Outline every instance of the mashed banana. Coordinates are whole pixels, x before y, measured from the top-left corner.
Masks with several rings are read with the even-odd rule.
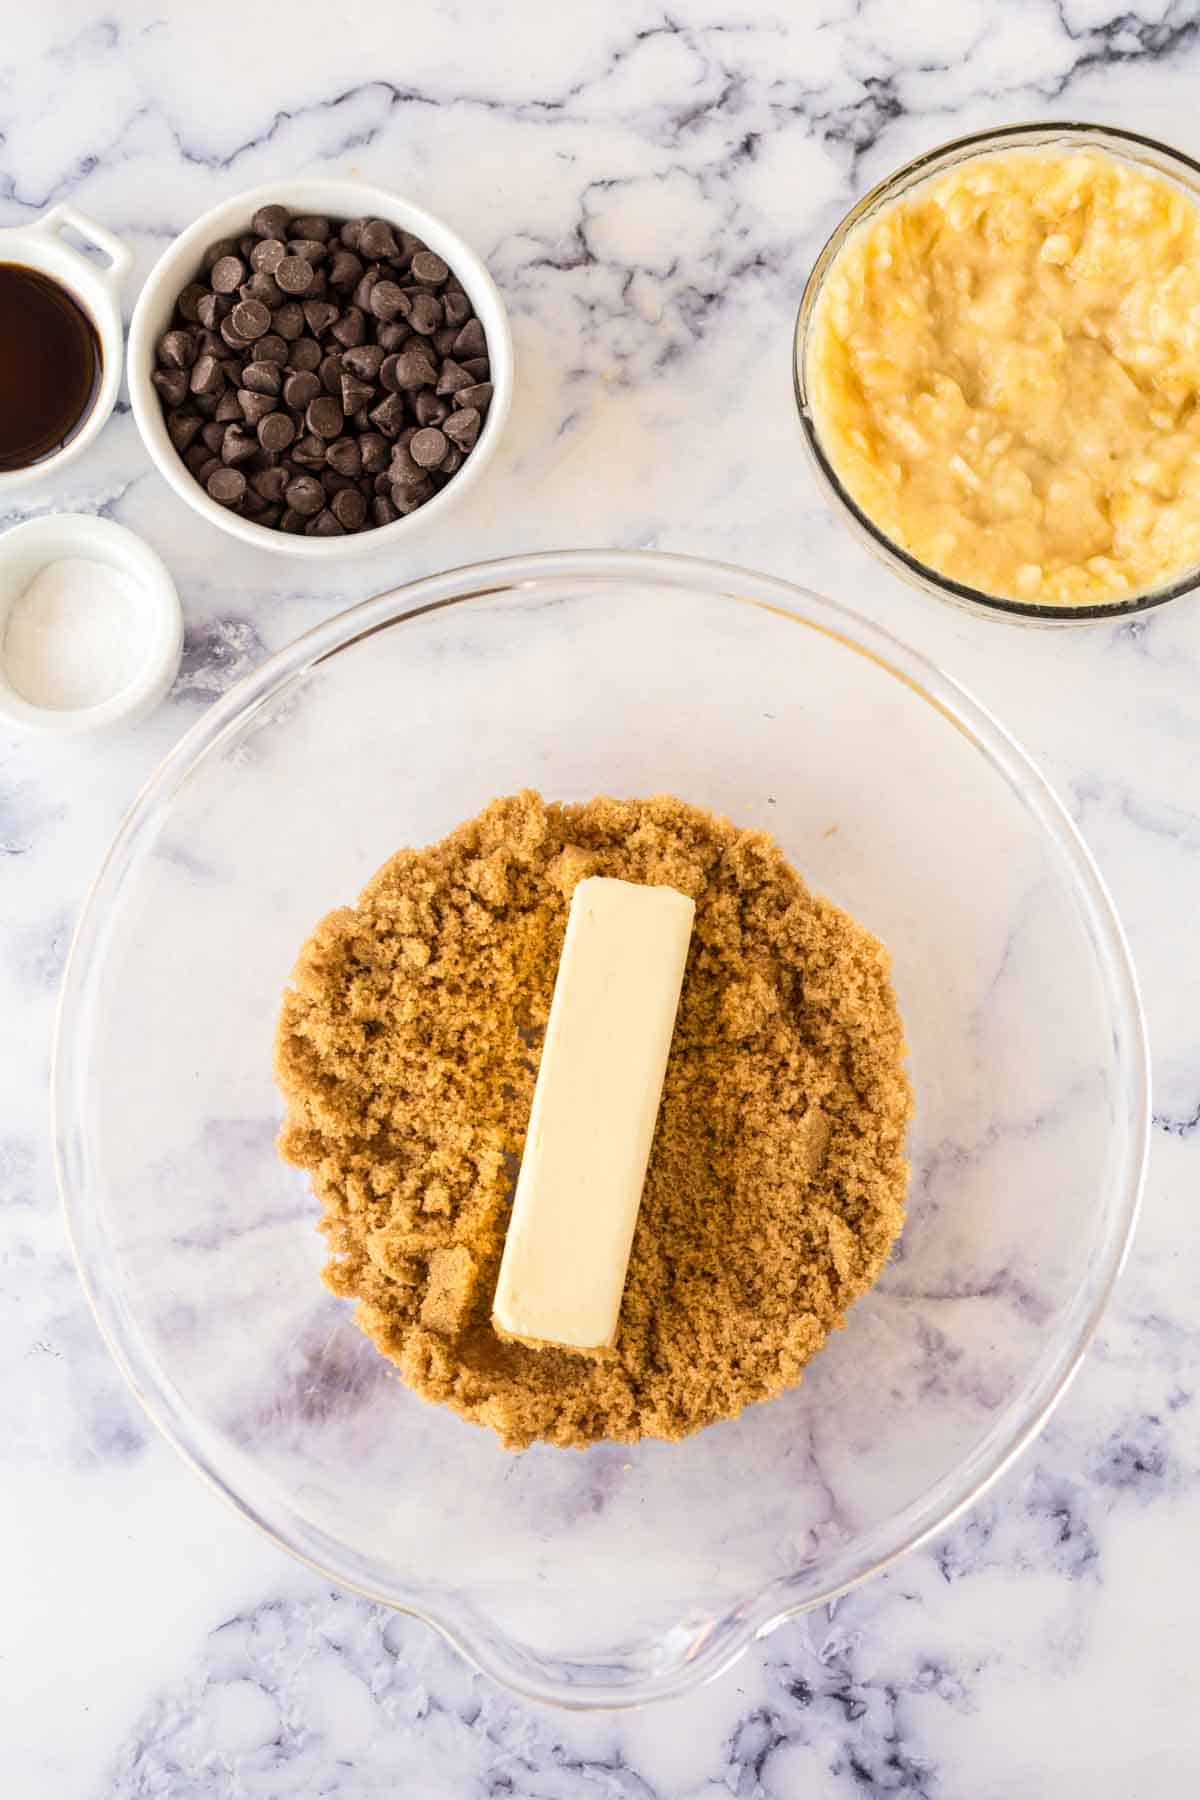
[[[1200,562],[1200,208],[1171,183],[1097,150],[986,153],[926,183],[852,234],[832,265],[816,307],[806,365],[814,421],[827,457],[853,499],[886,535],[925,565],[985,592],[1026,602],[1080,605],[1114,602],[1164,584]]]

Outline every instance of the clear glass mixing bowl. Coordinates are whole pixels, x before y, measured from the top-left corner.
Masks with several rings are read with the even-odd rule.
[[[269,661],[210,710],[167,759],[124,822],[84,910],[64,984],[54,1078],[60,1178],[85,1284],[113,1350],[149,1413],[199,1470],[278,1541],[337,1581],[435,1623],[481,1667],[526,1694],[578,1706],[622,1704],[670,1694],[727,1666],[751,1638],[878,1571],[974,1500],[1044,1421],[1083,1354],[1127,1247],[1138,1199],[1149,1107],[1146,1055],[1136,984],[1110,900],[1072,825],[1034,768],[980,707],[918,655],[837,604],[765,576],[661,555],[577,553],[531,557],[448,573],[372,600],[330,620]],[[910,1220],[888,1271],[792,1393],[681,1443],[505,1453],[489,1434],[411,1396],[319,1280],[322,1247],[305,1178],[278,1162],[271,1045],[279,998],[299,944],[322,912],[348,900],[395,847],[434,840],[497,794],[529,785],[559,799],[668,791],[773,833],[808,878],[891,946],[917,1101]]]
[[[1022,602],[969,586],[918,560],[892,539],[862,510],[843,484],[826,451],[813,405],[807,361],[817,308],[827,275],[850,236],[921,184],[977,157],[1017,150],[1059,152],[1090,148],[1162,177],[1182,188],[1193,201],[1200,201],[1200,163],[1184,153],[1143,134],[1084,122],[1044,121],[1003,126],[954,139],[925,152],[878,183],[842,218],[815,261],[800,302],[793,343],[793,385],[806,448],[820,483],[858,539],[893,572],[928,594],[1022,624],[1079,624],[1142,612],[1194,591],[1200,583],[1200,568],[1185,568],[1164,584],[1114,602],[1082,606]]]

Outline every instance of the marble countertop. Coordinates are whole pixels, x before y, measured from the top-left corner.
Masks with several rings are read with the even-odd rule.
[[[0,1726],[10,1800],[514,1796],[555,1800],[837,1800],[900,1793],[940,1800],[1146,1800],[1191,1791],[1200,1772],[1197,1533],[1200,1529],[1200,1277],[1193,1218],[1200,1157],[1200,964],[1193,931],[1200,897],[1200,609],[1192,600],[1123,624],[1041,633],[954,612],[903,588],[867,558],[827,510],[802,460],[787,367],[792,318],[811,257],[851,199],[901,161],[958,132],[1031,117],[1088,118],[1158,134],[1199,156],[1200,8],[1191,0],[1026,0],[1019,6],[927,0],[715,0],[473,8],[456,0],[192,9],[57,3],[10,13],[0,51],[0,225],[20,223],[65,198],[127,238],[138,254],[127,302],[167,241],[200,211],[246,186],[308,171],[360,175],[407,191],[454,224],[489,262],[510,306],[520,370],[514,414],[497,465],[464,505],[401,550],[315,571],[236,545],[191,515],[149,465],[126,407],[68,474],[5,501],[0,527],[54,508],[100,512],[142,532],[174,569],[188,620],[183,668],[167,705],[139,728],[84,746],[0,736],[0,1517],[10,1551],[0,1621]],[[946,1535],[834,1607],[787,1624],[711,1687],[644,1712],[577,1717],[524,1705],[473,1672],[428,1629],[337,1591],[272,1547],[203,1486],[148,1424],[106,1354],[80,1292],[59,1215],[48,1145],[46,1087],[55,992],[81,897],[122,811],[163,753],[215,695],[305,627],[367,593],[456,562],[539,548],[602,545],[684,550],[772,570],[844,598],[924,648],[987,703],[1039,759],[1095,851],[1124,918],[1145,992],[1158,1107],[1146,1204],[1133,1256],[1083,1371],[1049,1426],[1006,1478]]]

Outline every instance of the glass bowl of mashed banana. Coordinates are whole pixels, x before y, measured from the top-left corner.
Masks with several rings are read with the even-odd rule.
[[[1009,127],[957,139],[911,162],[873,189],[842,221],[818,257],[802,298],[795,335],[793,380],[807,444],[822,479],[859,535],[896,571],[928,592],[1023,620],[1080,621],[1145,610],[1194,589],[1200,577],[1200,163],[1138,134],[1086,124],[1044,123]]]

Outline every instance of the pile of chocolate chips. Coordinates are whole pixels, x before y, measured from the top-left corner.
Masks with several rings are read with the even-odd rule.
[[[154,376],[171,439],[190,471],[212,499],[261,526],[326,537],[381,526],[418,509],[452,478],[476,444],[492,394],[486,336],[464,290],[444,261],[414,236],[373,217],[339,221],[268,205],[255,212],[249,234],[210,245],[200,277],[179,293],[172,326],[159,341]]]

